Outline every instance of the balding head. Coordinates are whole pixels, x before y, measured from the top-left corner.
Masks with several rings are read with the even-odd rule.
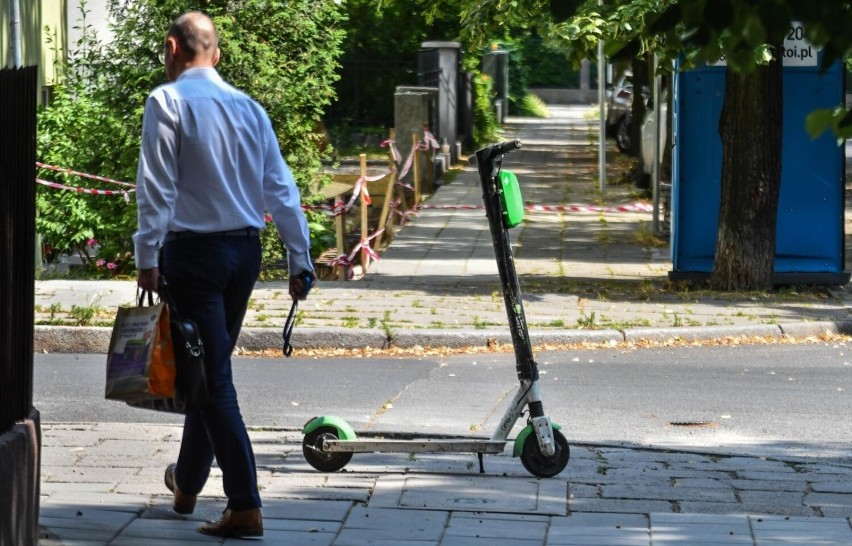
[[[218,63],[219,59],[218,37],[216,29],[211,19],[206,15],[200,12],[188,12],[175,19],[169,29],[164,46],[164,52],[167,77],[171,81],[176,80],[182,72],[189,68],[198,67],[213,67]]]
[[[200,12],[188,12],[178,17],[171,25],[167,35],[176,39],[183,50],[187,60],[191,61],[201,57],[212,59],[218,53],[218,37],[216,29],[211,19],[206,15]]]

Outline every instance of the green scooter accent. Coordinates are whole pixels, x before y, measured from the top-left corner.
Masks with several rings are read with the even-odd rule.
[[[344,420],[336,416],[327,415],[313,418],[303,427],[303,434],[307,435],[322,426],[329,426],[335,428],[338,432],[338,438],[341,440],[356,440],[356,434],[353,428]]]
[[[520,457],[523,452],[523,447],[526,440],[529,435],[534,433],[533,425],[527,425],[518,435],[516,438],[513,449],[513,457]],[[559,424],[551,422],[553,430],[559,431],[562,428]]]
[[[516,175],[509,171],[500,171],[499,176],[501,202],[505,221],[507,227],[512,228],[517,226],[523,221],[524,215],[524,205],[518,180]]]

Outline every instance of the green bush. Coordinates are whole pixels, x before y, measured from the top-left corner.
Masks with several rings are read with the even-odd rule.
[[[545,103],[537,96],[531,93],[526,93],[518,104],[518,115],[532,117],[546,118],[550,116],[549,112]]]
[[[520,49],[526,68],[527,76],[527,86],[532,87],[556,87],[575,88],[579,87],[579,72],[573,67],[571,62],[565,54],[545,45],[540,37],[531,34],[520,43]]]
[[[132,182],[135,175],[139,137],[130,132],[122,115],[109,107],[105,101],[103,88],[108,87],[108,80],[98,69],[102,56],[101,48],[83,20],[84,34],[65,64],[57,67],[63,79],[52,88],[52,100],[49,106],[40,108],[37,117],[37,147],[39,160],[45,163]],[[131,236],[136,226],[136,205],[131,192],[126,200],[120,197],[84,194],[39,186],[36,195],[36,229],[42,235],[46,260],[53,261],[66,251],[80,255],[90,275],[111,276],[130,272],[134,269]],[[57,182],[73,187],[84,187],[114,190],[123,189],[116,186],[84,180],[76,176],[39,169],[38,178]],[[92,254],[95,247],[99,247],[96,260]]]
[[[325,178],[321,173],[320,137],[314,130],[335,94],[333,89],[343,37],[341,26],[346,17],[335,0],[110,0],[109,9],[115,23],[113,43],[103,45],[87,31],[60,71],[65,77],[54,87],[54,100],[39,112],[39,158],[45,162],[130,181],[135,178],[144,101],[151,89],[167,80],[158,59],[169,22],[182,12],[198,8],[212,17],[219,29],[222,58],[217,68],[225,80],[255,97],[268,111],[286,159],[296,178],[304,202],[315,203]],[[58,251],[77,251],[97,272],[97,264],[86,259],[88,241],[95,238],[101,246],[99,257],[117,263],[111,274],[133,270],[131,236],[136,226],[135,205],[114,197],[93,196],[40,188],[38,200],[38,228],[48,248]],[[264,233],[267,263],[283,260],[282,246],[269,240],[276,234]],[[321,253],[326,235],[318,228],[312,252]],[[321,223],[322,217],[314,217],[314,223]],[[82,185],[76,180],[69,185]]]
[[[473,133],[474,143],[477,148],[494,142],[499,138],[499,125],[497,121],[492,101],[494,96],[493,83],[489,75],[481,74],[474,74],[473,82],[474,92],[474,111],[473,120],[474,124]]]

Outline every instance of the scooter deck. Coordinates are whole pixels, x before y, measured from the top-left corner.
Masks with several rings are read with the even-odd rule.
[[[506,445],[505,441],[473,440],[404,440],[382,439],[366,439],[344,440],[324,439],[322,451],[344,453],[370,453],[374,452],[395,453],[437,453],[448,452],[457,453],[462,452],[492,454],[498,454],[503,452]]]

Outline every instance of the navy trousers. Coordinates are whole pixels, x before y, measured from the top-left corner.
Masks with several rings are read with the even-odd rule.
[[[228,498],[227,509],[240,510],[258,508],[262,505],[258,491],[254,453],[241,415],[232,377],[231,355],[236,343],[251,294],[259,273],[261,257],[260,242],[258,236],[183,238],[166,242],[161,252],[160,271],[167,279],[174,302],[180,315],[197,323],[203,343],[210,401],[204,409],[188,413],[185,418],[182,440],[175,475],[178,488],[186,494],[195,495],[201,491],[208,478],[214,457],[222,471],[224,491]]]

